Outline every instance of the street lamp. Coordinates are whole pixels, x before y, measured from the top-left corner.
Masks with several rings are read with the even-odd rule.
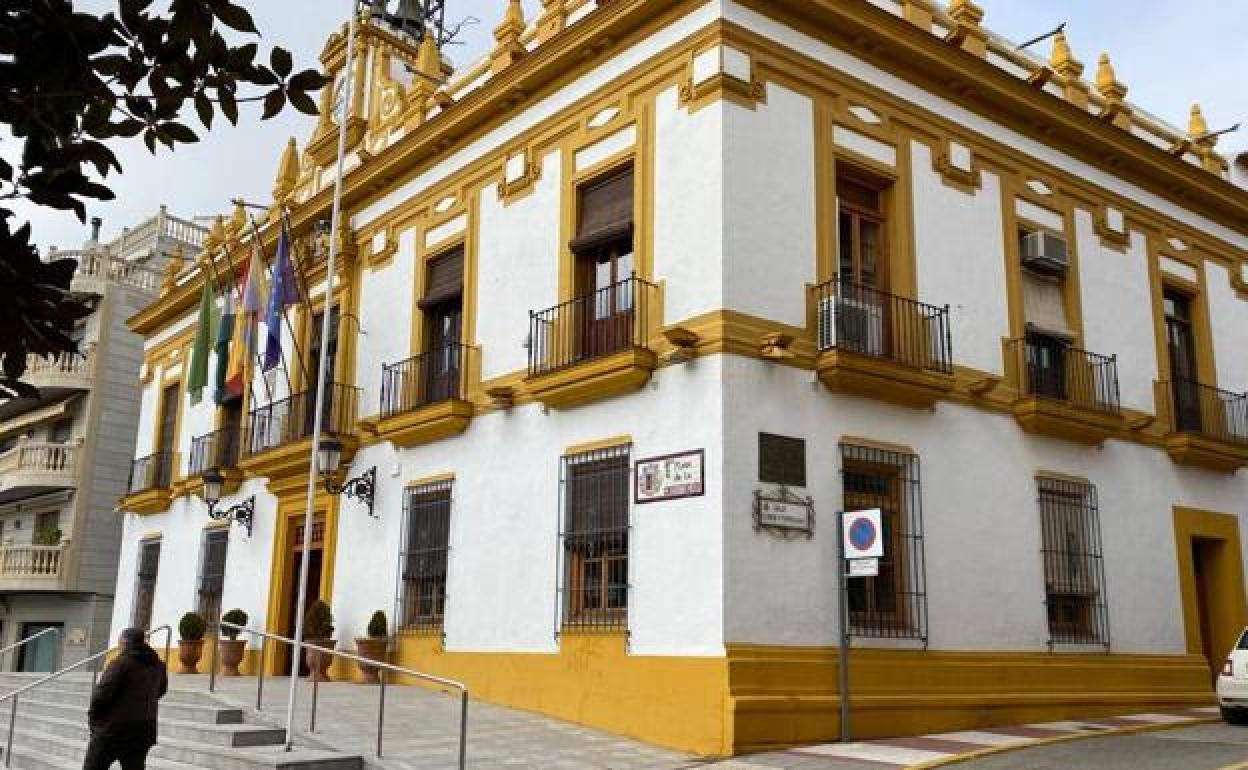
[[[342,455],[342,443],[332,436],[321,437],[317,447],[317,462],[327,493],[334,495],[343,494],[367,505],[369,517],[379,518],[374,514],[374,505],[376,474],[376,466],[371,467],[361,475],[341,483],[336,482],[339,473]]]
[[[208,516],[214,520],[225,520],[239,523],[244,527],[249,538],[252,534],[255,506],[255,495],[227,509],[223,510],[216,508],[222,495],[225,479],[219,469],[213,468],[203,472],[201,476],[203,483],[203,498],[208,507]]]

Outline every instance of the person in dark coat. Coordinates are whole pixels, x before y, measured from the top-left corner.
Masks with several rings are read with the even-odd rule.
[[[102,674],[92,693],[88,714],[90,734],[83,770],[108,770],[119,761],[123,770],[145,770],[147,752],[157,741],[158,700],[166,694],[168,682],[165,664],[148,644],[143,629],[127,628],[119,635],[120,653]]]

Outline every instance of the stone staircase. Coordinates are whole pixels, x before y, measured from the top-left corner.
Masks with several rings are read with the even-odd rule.
[[[244,722],[243,710],[230,706],[202,691],[178,690],[174,681],[160,706],[159,744],[149,754],[148,767],[154,770],[364,770],[362,757],[313,748],[298,747],[290,752],[283,751],[284,730]],[[81,770],[88,737],[86,714],[91,684],[89,675],[70,674],[22,695],[19,700],[11,767],[26,770]],[[0,673],[0,696],[38,680],[36,675]],[[10,702],[0,703],[0,755],[8,735]]]

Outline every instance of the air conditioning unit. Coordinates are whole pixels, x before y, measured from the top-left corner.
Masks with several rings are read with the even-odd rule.
[[[853,352],[876,356],[884,355],[883,308],[879,305],[860,298],[835,297],[824,299],[819,305],[819,342],[821,350],[837,347]]]
[[[1023,266],[1036,272],[1048,275],[1063,275],[1067,269],[1069,264],[1067,243],[1064,238],[1047,231],[1036,231],[1023,236],[1021,261]]]

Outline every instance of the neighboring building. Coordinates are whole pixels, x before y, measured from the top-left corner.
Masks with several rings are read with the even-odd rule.
[[[339,645],[349,647],[377,608],[390,615],[397,663],[465,680],[476,696],[711,755],[838,736],[837,511],[881,508],[887,549],[877,576],[852,580],[848,600],[855,735],[867,737],[1208,704],[1212,674],[1245,621],[1242,528],[1248,497],[1248,204],[1195,112],[1187,132],[1167,127],[1131,105],[1107,58],[1090,84],[1062,38],[1046,63],[987,33],[972,2],[936,9],[923,0],[620,0],[551,3],[528,28],[512,3],[491,57],[438,90],[439,55],[373,20],[361,28],[357,86],[338,119],[327,109],[343,75],[345,35],[333,35],[322,58],[338,84],[325,90],[323,120],[302,154],[289,146],[273,192],[288,212],[298,260],[312,290],[280,330],[291,365],[253,378],[243,398],[192,402],[183,394],[204,277],[243,274],[249,247],[241,214],[130,328],[147,337],[137,467],[175,457],[171,478],[129,496],[113,625],[174,623],[188,609],[244,608],[256,627],[289,634],[300,554],[308,550],[312,592],[333,604]],[[375,472],[375,505],[318,490],[313,531],[302,530],[316,392],[351,478]],[[348,121],[344,256],[328,303],[324,244],[311,241],[331,207],[337,119]],[[683,453],[706,473],[672,501],[639,502],[662,483],[649,459]],[[201,474],[217,467],[227,483],[216,513],[254,499],[254,526],[225,529],[207,515]],[[266,255],[276,251],[276,210],[262,228]],[[263,665],[282,672],[285,652],[269,644]],[[331,366],[315,374],[322,344]]]
[[[99,221],[95,219],[92,238],[78,251],[51,250],[46,259],[75,259],[78,263],[71,290],[91,297],[95,311],[77,324],[72,335],[79,341],[81,355],[63,355],[50,359],[31,355],[24,380],[39,389],[39,397],[0,402],[0,646],[7,646],[47,628],[57,628],[0,661],[8,670],[51,671],[107,646],[122,528],[115,512],[116,501],[124,494],[139,412],[138,372],[143,356],[143,338],[126,328],[127,319],[159,295],[168,258],[182,250],[193,255],[202,247],[204,229],[168,215],[163,208],[159,214],[111,242],[99,243]]]

